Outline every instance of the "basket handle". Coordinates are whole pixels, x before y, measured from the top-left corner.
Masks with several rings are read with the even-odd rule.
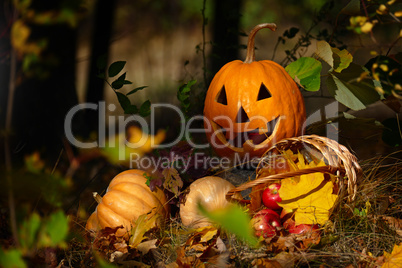
[[[278,180],[301,175],[319,172],[324,173],[336,174],[337,170],[344,174],[345,170],[341,168],[332,166],[328,166],[323,166],[311,168],[302,169],[295,171],[291,172],[287,172],[276,174],[271,175],[253,180],[234,188],[227,192],[226,197],[227,201],[233,201],[232,197],[235,193],[240,192],[249,188],[272,181]]]

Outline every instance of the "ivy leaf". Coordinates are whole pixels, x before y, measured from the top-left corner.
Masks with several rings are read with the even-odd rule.
[[[297,60],[289,64],[285,69],[294,80],[303,88],[308,91],[318,91],[320,87],[320,75],[322,67],[321,62],[313,58],[307,57],[302,57]]]
[[[327,84],[329,92],[334,96],[336,100],[348,107],[354,110],[360,110],[366,108],[366,106],[376,101],[380,100],[381,97],[374,87],[373,81],[368,79],[360,80],[361,75],[365,72],[361,66],[352,63],[348,68],[342,71],[342,73],[336,73],[332,72],[327,80]]]
[[[108,75],[109,77],[113,77],[115,76],[122,71],[126,63],[126,61],[115,61],[117,62],[113,62],[109,67],[108,71]]]
[[[149,86],[140,86],[142,87],[138,87],[132,90],[128,93],[125,95],[128,96],[137,92],[138,91],[148,87]]]
[[[199,202],[198,208],[202,214],[218,224],[224,229],[242,239],[247,242],[250,246],[256,247],[258,243],[258,239],[254,235],[252,230],[250,226],[250,219],[249,215],[244,212],[242,208],[237,205],[232,204],[222,209],[211,211],[206,210]]]

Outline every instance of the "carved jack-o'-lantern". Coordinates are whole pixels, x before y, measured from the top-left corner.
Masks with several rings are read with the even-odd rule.
[[[249,35],[246,61],[236,60],[228,63],[222,67],[213,79],[207,92],[204,109],[205,120],[204,125],[208,139],[218,155],[233,158],[236,153],[242,158],[247,154],[251,157],[260,156],[272,145],[281,139],[300,135],[306,118],[305,109],[303,98],[296,84],[281,65],[269,60],[255,61],[254,42],[255,35],[261,28],[269,28],[275,32],[276,24],[258,24]]]

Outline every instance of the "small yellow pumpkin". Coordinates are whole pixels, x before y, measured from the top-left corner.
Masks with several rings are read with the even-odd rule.
[[[160,216],[156,222],[159,226],[169,213],[169,207],[165,195],[162,190],[158,188],[154,193],[146,184],[147,180],[144,175],[149,176],[145,171],[133,169],[133,170],[124,171],[113,178],[108,187],[106,194],[99,201],[98,206],[88,219],[86,225],[86,230],[98,231],[102,228],[123,226],[123,229],[119,229],[116,233],[117,236],[124,236],[134,226],[135,222],[140,215],[151,213],[152,216],[156,213]]]
[[[185,198],[185,202],[180,205],[180,217],[183,225],[197,228],[213,224],[209,220],[198,211],[198,202],[209,211],[224,208],[230,204],[226,199],[226,193],[235,187],[233,184],[219,177],[213,176],[207,176],[194,181],[189,187],[189,192]],[[233,197],[233,198],[241,200],[242,196],[237,192]]]

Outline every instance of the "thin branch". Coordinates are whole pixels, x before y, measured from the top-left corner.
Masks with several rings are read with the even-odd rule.
[[[8,187],[8,198],[10,218],[10,222],[12,234],[14,242],[17,247],[20,245],[16,218],[16,208],[13,187],[13,183],[11,175],[12,169],[11,151],[10,146],[10,141],[9,137],[12,132],[11,130],[12,126],[12,118],[13,108],[14,96],[16,85],[15,83],[16,79],[16,67],[17,63],[16,54],[15,50],[12,47],[11,51],[10,66],[9,89],[7,104],[6,118],[5,127],[6,130],[4,139],[5,143],[5,156],[6,176]],[[17,17],[17,10],[14,13],[14,22]]]
[[[202,13],[202,48],[203,66],[204,70],[203,71],[203,75],[205,86],[206,88],[208,84],[207,77],[207,68],[206,63],[205,44],[205,38],[206,34],[205,33],[206,27],[205,27],[207,23],[205,15],[206,5],[206,0],[203,0],[203,6],[201,11]]]
[[[396,46],[396,45],[401,38],[401,36],[398,36],[398,37],[391,45],[388,50],[386,54],[386,56],[388,56],[394,46]]]

